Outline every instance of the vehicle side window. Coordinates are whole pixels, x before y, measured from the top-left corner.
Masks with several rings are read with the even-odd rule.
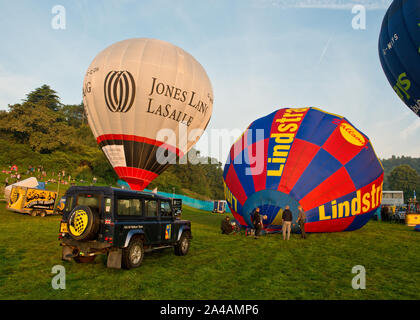
[[[157,202],[158,201],[154,200],[145,199],[145,216],[148,217],[157,217],[158,214],[157,209]]]
[[[161,216],[164,217],[168,217],[172,216],[172,212],[171,208],[170,203],[169,201],[161,200],[160,203],[160,208]]]
[[[118,215],[123,216],[140,216],[142,215],[141,206],[141,201],[138,199],[118,199],[117,204],[118,208],[117,209]]]
[[[73,203],[73,196],[70,196],[66,198],[64,210],[62,211],[69,212],[71,210]]]

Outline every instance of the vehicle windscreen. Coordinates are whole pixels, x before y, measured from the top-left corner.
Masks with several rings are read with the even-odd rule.
[[[172,212],[170,204],[171,203],[167,200],[161,200],[160,202],[160,206],[161,216],[164,217],[170,217],[172,216]]]

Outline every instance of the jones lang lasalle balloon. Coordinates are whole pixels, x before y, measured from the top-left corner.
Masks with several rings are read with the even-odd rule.
[[[376,155],[368,138],[351,124],[346,118],[328,113],[315,108],[307,108],[297,109],[289,108],[278,110],[262,118],[255,120],[232,146],[224,170],[225,196],[232,213],[239,223],[244,226],[252,226],[250,215],[255,208],[259,207],[262,214],[267,216],[263,223],[268,231],[281,230],[282,213],[286,205],[290,206],[295,222],[298,214],[298,205],[302,206],[307,215],[306,232],[330,232],[354,230],[364,226],[381,203],[383,179],[383,167]],[[299,231],[296,224],[291,230]]]
[[[420,0],[394,0],[388,10],[383,20],[380,33],[378,46],[381,65],[389,82],[394,90],[404,103],[415,113],[420,117]]]
[[[182,49],[167,42],[154,39],[137,38],[121,41],[108,47],[97,55],[87,70],[83,86],[83,99],[88,122],[99,145],[120,178],[126,181],[133,189],[142,190],[171,164],[188,152],[198,140],[210,120],[213,106],[213,94],[211,84],[203,67],[189,54]]]

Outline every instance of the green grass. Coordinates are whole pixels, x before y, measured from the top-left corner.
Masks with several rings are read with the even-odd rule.
[[[104,256],[98,257],[93,264],[79,264],[61,261],[61,250],[57,237],[60,217],[32,217],[7,211],[4,203],[0,203],[0,299],[420,299],[418,285],[420,277],[420,235],[407,226],[371,221],[359,231],[328,234],[311,234],[307,240],[301,240],[298,235],[292,235],[291,241],[283,241],[280,235],[269,235],[256,239],[242,235],[224,236],[219,233],[219,225],[223,215],[217,215],[190,208],[184,208],[183,218],[192,220],[193,241],[188,255],[183,257],[174,256],[172,248],[147,254],[140,268],[127,271],[106,268]],[[52,266],[62,264],[66,269],[66,290],[55,290],[51,288]],[[363,265],[366,269],[366,290],[353,290],[350,281],[355,275],[351,271],[354,265]]]

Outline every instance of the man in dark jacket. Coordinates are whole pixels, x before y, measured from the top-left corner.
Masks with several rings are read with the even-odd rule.
[[[282,220],[282,226],[283,240],[286,240],[286,236],[288,241],[290,238],[291,226],[293,218],[292,211],[291,213],[289,205],[286,205],[283,213]],[[287,232],[287,237],[286,235]]]
[[[227,216],[222,220],[221,224],[221,228],[222,234],[229,234],[233,233],[234,229],[234,228],[231,223],[230,220],[229,216]]]
[[[262,226],[263,226],[261,217],[260,213],[260,209],[257,207],[254,212],[252,216],[252,222],[254,226],[255,230],[255,238],[256,238],[261,234]]]

